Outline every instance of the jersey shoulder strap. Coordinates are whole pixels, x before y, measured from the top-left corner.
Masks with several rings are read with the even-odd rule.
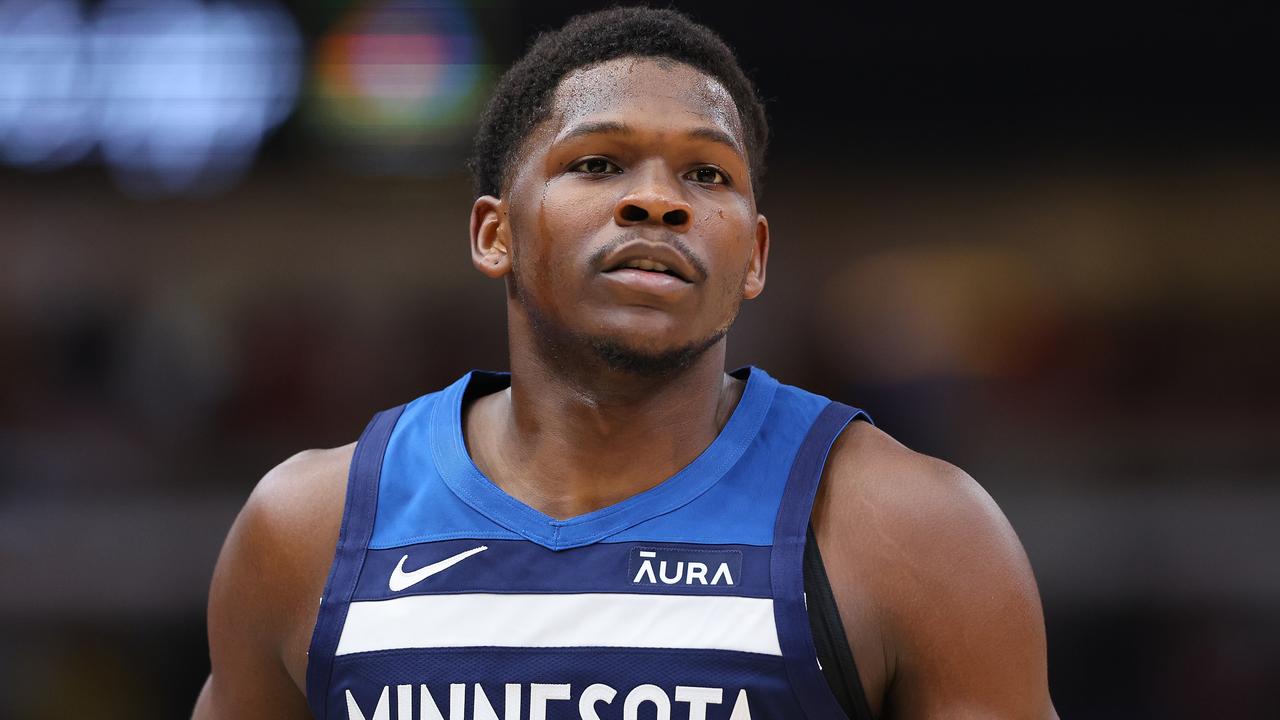
[[[845,713],[818,665],[816,648],[806,603],[804,581],[804,557],[811,511],[826,460],[836,439],[848,424],[865,413],[842,403],[832,401],[826,405],[814,421],[798,450],[791,468],[775,525],[771,569],[775,611],[780,643],[791,684],[807,718],[842,718]]]
[[[346,616],[350,600],[355,590],[373,529],[378,499],[378,487],[384,455],[393,430],[404,409],[404,405],[377,413],[358,440],[350,466],[343,518],[335,555],[325,587],[318,618],[308,653],[306,679],[308,702],[315,717],[325,718],[325,700],[332,670],[334,655]]]

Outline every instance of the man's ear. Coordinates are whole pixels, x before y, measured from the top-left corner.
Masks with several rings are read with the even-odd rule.
[[[470,242],[473,265],[482,273],[491,278],[498,279],[508,274],[511,269],[510,234],[505,203],[497,197],[486,195],[478,198],[474,202],[470,220]]]
[[[743,288],[743,299],[748,300],[753,299],[761,294],[765,284],[769,245],[769,228],[767,218],[762,214],[758,214],[757,219],[756,230],[752,253],[748,266]]]

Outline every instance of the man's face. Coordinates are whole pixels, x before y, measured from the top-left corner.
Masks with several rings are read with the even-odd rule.
[[[673,355],[696,355],[724,336],[742,300],[755,297],[763,288],[768,241],[767,221],[756,212],[740,121],[733,100],[719,82],[686,65],[655,59],[622,58],[571,73],[559,85],[550,117],[532,132],[515,163],[499,214],[505,217],[516,312],[524,312],[536,334],[583,341],[599,353],[627,358],[622,364],[670,361]]]

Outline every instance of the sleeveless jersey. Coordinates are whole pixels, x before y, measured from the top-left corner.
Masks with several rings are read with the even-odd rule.
[[[805,604],[802,561],[811,506],[827,454],[838,433],[862,412],[777,381],[759,369],[746,368],[734,374],[747,382],[742,397],[720,434],[693,462],[661,484],[609,507],[566,520],[553,519],[508,495],[477,470],[464,444],[461,421],[463,401],[509,385],[505,374],[472,372],[445,389],[376,415],[359,440],[352,461],[339,540],[309,651],[306,694],[314,717],[326,720],[836,720],[845,717],[819,668]]]

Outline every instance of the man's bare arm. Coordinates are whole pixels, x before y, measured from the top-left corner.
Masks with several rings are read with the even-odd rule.
[[[926,489],[917,502],[919,521],[904,542],[905,550],[920,560],[913,566],[903,566],[898,577],[901,604],[893,622],[897,651],[896,670],[887,701],[895,719],[934,718],[998,718],[1040,720],[1055,717],[1048,691],[1045,629],[1040,600],[1030,565],[1016,535],[993,500],[971,478],[955,468],[937,462],[932,491]]]
[[[346,469],[352,451],[351,447],[302,453],[269,472],[257,486],[230,531],[215,568],[208,608],[211,674],[199,696],[194,713],[195,720],[310,718],[305,696],[306,651],[340,524]]]
[[[845,568],[832,568],[832,581],[852,643],[878,636],[877,667],[859,670],[865,675],[879,676],[881,717],[897,720],[932,718],[1034,720],[1057,718],[1048,691],[1045,630],[1039,596],[1029,562],[1011,526],[989,495],[969,476],[951,465],[910,451],[865,423],[841,440],[839,467],[818,509],[827,521],[837,521],[818,536],[836,546],[827,563],[844,562]],[[866,619],[860,613],[875,619],[875,633],[866,631]]]

